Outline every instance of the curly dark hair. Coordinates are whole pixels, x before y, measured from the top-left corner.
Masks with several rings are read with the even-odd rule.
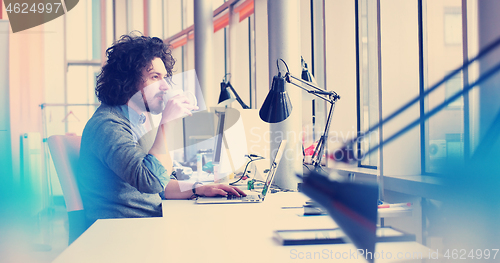
[[[171,77],[173,68],[175,61],[171,54],[171,48],[157,37],[148,37],[140,35],[131,34],[121,36],[121,38],[106,50],[107,62],[103,67],[97,78],[95,93],[100,102],[113,106],[118,105],[124,105],[138,90],[137,88],[142,81],[142,70],[151,65],[152,60],[157,57],[162,60],[167,71],[167,77]]]

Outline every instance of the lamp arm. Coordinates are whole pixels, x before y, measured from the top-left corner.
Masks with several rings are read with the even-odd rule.
[[[294,76],[288,72],[287,72],[285,76],[285,78],[288,83],[292,83],[290,79],[290,78],[300,82],[309,86],[319,91],[325,91],[313,83],[311,82],[305,81],[300,78],[298,78]]]
[[[321,169],[321,161],[322,159],[325,146],[328,140],[328,135],[331,123],[333,113],[335,106],[335,102],[331,102],[331,104],[328,116],[325,125],[324,131],[321,137],[316,146],[312,156],[311,159],[312,159],[312,163],[317,171],[319,172]]]
[[[286,82],[287,82],[296,86],[304,90],[309,93],[314,95],[322,99],[331,103],[333,103],[337,100],[341,98],[340,97],[336,92],[332,91],[327,91],[322,89],[318,86],[313,83],[306,81],[303,80],[294,76],[289,73],[286,73],[285,78]],[[296,83],[294,81],[304,84],[314,89],[314,90],[307,89],[303,87],[303,86]],[[323,97],[319,95],[327,96]],[[291,79],[295,80],[293,81]]]
[[[250,107],[243,102],[237,92],[235,91],[230,82],[227,82],[227,84],[235,96],[236,99],[242,107],[244,109],[250,109]]]
[[[335,106],[335,103],[340,97],[336,92],[332,91],[327,91],[321,88],[315,84],[311,82],[305,81],[292,75],[288,71],[285,75],[285,81],[296,86],[317,97],[330,103],[330,108],[328,116],[326,121],[324,130],[316,146],[311,159],[316,171],[321,173],[321,163],[323,155],[324,150],[328,140],[328,135]],[[308,89],[297,83],[296,82],[306,85],[312,89]]]
[[[320,95],[325,95],[326,97],[326,94],[317,94],[316,91],[313,91],[306,89],[300,85],[297,84],[293,82],[287,82],[289,83],[300,88],[305,91],[319,98],[328,102],[332,102],[332,100],[330,100],[330,99],[323,96]]]

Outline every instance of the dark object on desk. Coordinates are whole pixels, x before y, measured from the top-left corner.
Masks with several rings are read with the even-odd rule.
[[[213,155],[213,151],[210,149],[207,150],[203,149],[197,152],[202,154],[202,161],[203,171],[210,173],[214,172],[213,171],[212,164]],[[195,155],[191,157],[191,158],[184,162],[180,162],[174,161],[174,167],[178,166],[191,168],[193,170],[191,171],[196,171],[197,167],[197,156],[195,153]]]
[[[178,180],[188,180],[193,173],[193,172],[192,168],[184,166],[183,166],[178,162],[174,160],[173,163],[173,170],[172,175]]]
[[[304,210],[304,215],[324,215],[328,214],[328,213],[325,208],[324,208],[317,204],[307,204],[307,203],[303,206]]]
[[[346,243],[344,233],[341,229],[337,228],[335,229],[325,229],[303,230],[279,230],[274,232],[274,239],[283,245],[303,245],[326,244],[339,244]],[[416,240],[415,235],[406,233],[390,227],[386,227],[382,228],[378,228],[376,232],[376,242],[397,242],[414,241]]]
[[[174,175],[177,180],[188,180],[192,174],[192,172],[191,168],[187,168],[190,170],[188,170],[184,168],[174,167],[175,171],[171,174]]]
[[[342,182],[332,181],[316,171],[312,171],[304,177],[302,188],[304,194],[305,194],[325,208],[345,234],[345,237],[351,240],[357,248],[369,252],[374,253],[376,237],[377,208],[378,192],[378,186],[366,184],[358,184],[350,182]],[[373,259],[368,259],[369,262],[373,262]]]

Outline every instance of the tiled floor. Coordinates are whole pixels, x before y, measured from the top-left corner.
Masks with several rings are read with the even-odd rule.
[[[46,210],[31,218],[21,218],[16,220],[12,220],[4,229],[0,229],[4,237],[0,237],[0,263],[25,263],[46,263],[51,262],[67,247],[68,237],[68,226],[66,208],[63,206],[54,206]]]

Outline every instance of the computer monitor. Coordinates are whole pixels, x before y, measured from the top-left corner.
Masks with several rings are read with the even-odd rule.
[[[230,108],[214,107],[212,111],[217,120],[213,144],[214,144],[212,161],[214,174],[214,180],[226,183],[229,175],[237,169],[243,166],[247,162],[246,155],[248,155],[248,150],[246,142],[245,129],[238,110]]]
[[[214,139],[215,137],[214,152],[212,164],[216,165],[220,164],[223,148],[222,150],[223,144],[223,139],[225,119],[225,111],[223,111],[215,110],[215,113],[218,118],[218,121],[216,133]]]

